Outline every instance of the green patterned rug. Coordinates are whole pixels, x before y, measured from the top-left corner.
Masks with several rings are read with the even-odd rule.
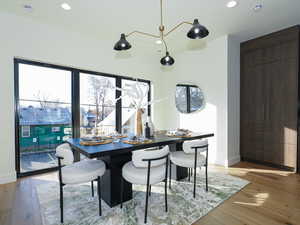
[[[152,186],[152,193],[149,199],[148,218],[148,224],[155,225],[189,225],[201,218],[224,201],[239,191],[250,182],[242,179],[218,172],[211,172],[208,174],[209,178],[209,192],[205,192],[205,177],[202,171],[197,174],[197,184],[196,199],[193,198],[193,183],[186,180],[178,182],[172,180],[172,190],[168,189],[168,206],[169,210],[166,214],[164,210],[164,183]],[[134,225],[143,224],[145,200],[145,186],[134,185],[133,200],[125,203],[122,210],[118,206],[110,209],[102,200],[102,217],[98,217],[98,203],[97,196],[91,199],[91,189],[89,184],[64,186],[64,212],[65,224],[72,225]],[[59,188],[58,183],[54,182],[48,183],[37,185],[37,190],[43,215],[43,219],[44,225],[58,225],[60,216],[59,205]]]

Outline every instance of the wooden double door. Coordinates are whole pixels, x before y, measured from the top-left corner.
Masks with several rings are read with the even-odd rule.
[[[299,27],[293,27],[288,29],[278,32],[253,40],[241,44],[241,147],[241,153],[242,159],[292,169],[296,169],[297,165],[298,113],[298,86],[299,64]]]

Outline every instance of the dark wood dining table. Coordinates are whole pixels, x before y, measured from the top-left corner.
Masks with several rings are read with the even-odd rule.
[[[73,150],[76,159],[80,160],[80,153],[91,159],[96,158],[103,160],[106,164],[106,171],[101,180],[102,198],[110,207],[120,204],[120,200],[122,168],[126,162],[131,161],[132,155],[132,151],[154,147],[169,145],[171,151],[182,151],[182,143],[185,141],[213,137],[214,133],[199,133],[186,137],[172,137],[161,134],[151,138],[151,143],[132,145],[121,142],[127,138],[123,138],[118,143],[112,143],[94,146],[84,146],[80,144],[80,138],[75,138],[67,140]],[[187,169],[175,165],[172,169],[172,179],[180,180],[186,178],[188,175]],[[132,199],[132,184],[125,182],[123,192],[124,190],[123,200],[126,201]]]

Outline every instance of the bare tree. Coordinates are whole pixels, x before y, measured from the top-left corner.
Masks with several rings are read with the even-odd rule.
[[[109,79],[100,77],[91,77],[93,76],[89,77],[89,83],[91,88],[90,91],[90,98],[95,105],[96,109],[96,118],[95,123],[97,124],[104,119],[105,113],[105,104],[111,104],[111,102],[107,98],[108,92],[113,86]]]
[[[55,98],[55,99],[50,96],[49,94],[43,93],[39,90],[34,96],[38,101],[40,105],[40,106],[42,109],[51,108],[56,108],[60,107],[60,100],[59,98]],[[54,99],[52,100],[49,99]]]

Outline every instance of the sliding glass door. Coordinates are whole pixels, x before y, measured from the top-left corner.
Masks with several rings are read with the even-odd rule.
[[[18,105],[17,120],[18,143],[19,149],[18,153],[20,173],[30,173],[36,171],[49,169],[57,166],[55,155],[55,150],[56,146],[62,143],[68,138],[72,136],[72,123],[71,100],[71,88],[72,72],[67,70],[49,68],[40,66],[19,63],[18,66],[18,96],[16,104]]]
[[[130,100],[126,97],[118,101],[115,100],[122,95],[121,91],[117,89],[133,84],[137,81],[131,78],[89,71],[49,64],[42,63],[19,59],[15,59],[15,104],[16,168],[18,176],[22,176],[41,173],[57,169],[57,160],[55,156],[55,150],[57,146],[63,143],[69,138],[77,138],[89,136],[105,136],[115,131],[122,132],[128,134],[134,132],[134,123],[135,111],[130,104]],[[150,88],[150,81],[138,79],[144,92],[147,96],[147,84]],[[150,106],[144,113],[144,117],[150,114]],[[150,90],[148,96],[148,102],[150,99]]]
[[[116,94],[116,79],[114,78],[91,74],[84,73],[80,73],[80,137],[93,135],[98,136],[102,136],[110,134],[116,130],[116,106],[115,102]]]
[[[122,99],[122,133],[123,133],[130,136],[134,134],[135,133],[136,119],[135,120],[136,113],[136,109],[132,106],[132,102],[130,98],[128,96],[124,96]],[[149,84],[150,83],[144,82],[139,82],[139,86],[144,97],[147,95],[147,91],[150,89]],[[122,88],[124,89],[128,89],[131,85],[136,85],[136,81],[122,79]],[[148,107],[146,107],[146,109],[143,113],[142,115],[143,121],[146,121],[146,117],[149,115],[148,112]],[[144,105],[146,104],[148,99],[144,98],[144,100],[142,104]]]

